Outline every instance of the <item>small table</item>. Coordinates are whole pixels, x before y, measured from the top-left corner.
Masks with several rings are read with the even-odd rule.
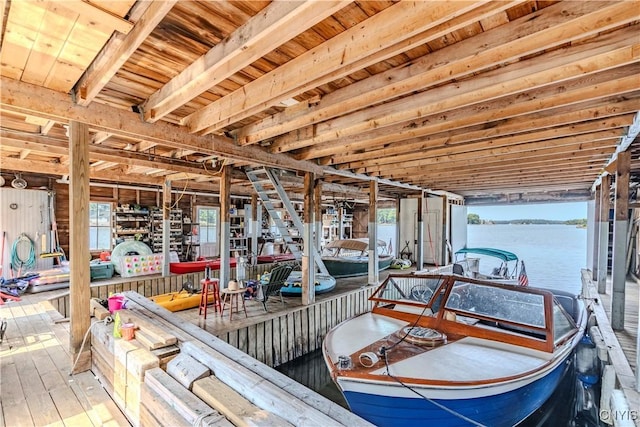
[[[221,317],[223,317],[225,308],[228,303],[230,311],[229,310],[230,319],[231,321],[234,310],[234,303],[235,305],[235,311],[239,313],[239,304],[238,300],[240,299],[242,302],[243,309],[246,317],[248,317],[244,300],[244,293],[247,288],[240,288],[236,290],[232,290],[225,288],[220,291],[223,295]],[[226,300],[229,299],[229,302]]]

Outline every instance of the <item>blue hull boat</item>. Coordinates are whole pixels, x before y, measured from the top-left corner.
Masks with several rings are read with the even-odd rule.
[[[323,354],[331,375],[353,412],[378,426],[430,425],[445,426],[514,426],[541,407],[557,387],[569,366],[575,349],[584,333],[587,317],[583,301],[574,295],[527,287],[517,287],[452,275],[420,275],[390,275],[369,299],[374,303],[372,311],[345,321],[329,331],[323,344]]]

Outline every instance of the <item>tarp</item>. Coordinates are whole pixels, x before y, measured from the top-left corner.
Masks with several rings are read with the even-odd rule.
[[[455,255],[462,254],[474,254],[485,255],[495,257],[500,259],[504,261],[517,261],[518,257],[514,253],[499,249],[491,248],[484,248],[481,247],[477,248],[464,248],[457,251]]]

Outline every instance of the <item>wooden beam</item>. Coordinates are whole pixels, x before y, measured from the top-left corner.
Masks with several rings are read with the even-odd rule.
[[[427,155],[422,158],[417,158],[417,153],[413,156],[415,160],[411,160],[404,155],[398,156],[396,160],[402,162],[403,168],[422,167],[432,164],[454,160],[467,160],[474,159],[479,162],[483,158],[491,158],[514,153],[520,153],[524,155],[532,150],[555,149],[562,145],[570,145],[579,149],[578,144],[587,143],[598,141],[603,144],[615,145],[615,141],[620,135],[614,130],[605,131],[582,135],[545,140],[523,144],[506,144],[502,146],[498,143],[494,149],[491,144],[478,143],[483,147],[479,150],[476,144],[467,144],[461,147],[453,148],[444,147],[430,150]],[[381,159],[367,164],[362,172],[368,173],[385,170],[397,170],[397,165],[389,164],[384,167],[380,164],[386,164],[386,160]]]
[[[220,289],[224,289],[228,287],[228,283],[230,279],[230,239],[231,238],[230,225],[231,191],[230,192],[232,166],[223,166],[220,181],[220,194],[219,198],[220,206],[220,268],[219,281]]]
[[[319,100],[297,108],[289,108],[282,112],[246,126],[236,132],[239,143],[246,144],[258,142],[310,124],[318,122],[425,88],[484,69],[488,69],[510,61],[566,43],[576,38],[584,38],[634,18],[635,14],[623,4],[612,5],[600,3],[574,2],[562,2],[439,50],[428,54],[412,62],[372,76],[325,95]],[[485,14],[494,13],[513,4],[498,2],[491,3],[460,16],[466,20],[459,23],[465,25],[482,20]],[[443,36],[436,31],[433,36],[438,37]],[[452,21],[447,21],[444,25],[449,25]]]
[[[273,2],[202,56],[195,61],[148,98],[142,106],[145,120],[149,122],[155,122],[177,108],[231,76],[299,34],[305,31],[350,3],[350,0],[330,0],[318,2],[291,2],[283,1]]]
[[[368,253],[368,285],[377,285],[379,282],[379,268],[378,263],[379,259],[377,241],[377,210],[378,188],[378,180],[371,180],[369,183],[369,198],[368,221],[368,230],[367,228],[369,242]]]
[[[473,78],[437,87],[412,96],[392,101],[349,114],[314,125],[312,132],[302,131],[276,139],[271,150],[276,152],[287,151],[334,140],[337,133],[343,138],[362,132],[439,113],[549,86],[617,67],[637,63],[640,53],[640,43],[632,36],[638,28],[626,28],[621,30],[584,43],[546,53],[537,57],[516,62],[501,68],[483,73]]]
[[[343,147],[343,152],[341,156],[325,157],[320,160],[320,164],[338,164],[367,159],[371,158],[369,151],[383,154],[378,148],[386,149],[396,147],[392,154],[400,154],[404,151],[418,149],[428,142],[434,143],[442,137],[442,143],[451,144],[456,144],[478,140],[484,140],[512,135],[521,135],[528,132],[539,132],[554,128],[558,136],[570,134],[573,126],[578,126],[582,123],[592,123],[596,118],[611,119],[611,123],[626,122],[629,113],[640,107],[640,97],[620,102],[609,102],[603,105],[592,108],[579,109],[577,105],[570,105],[575,111],[567,112],[568,108],[564,107],[542,112],[536,112],[489,123],[476,124],[464,127],[458,127],[455,120],[451,121],[451,130],[423,134],[419,128],[415,133],[409,131],[397,136],[390,134],[372,138],[368,151],[360,152],[357,148],[366,141],[366,138],[355,137],[358,141]],[[378,142],[382,140],[386,142],[381,146]],[[324,151],[323,147],[318,147],[318,151]],[[312,151],[310,147],[302,151]],[[297,157],[303,157],[301,152]]]
[[[248,84],[186,117],[183,122],[193,133],[204,129],[209,132],[227,125],[227,119],[231,118],[235,121],[255,113],[249,109],[258,106],[261,110],[319,85],[333,80],[339,77],[335,72],[354,62],[368,57],[369,66],[410,48],[405,46],[400,52],[385,52],[385,56],[371,55],[372,45],[377,51],[390,47],[403,40],[481,5],[481,2],[465,2],[461,1],[445,3],[415,2],[407,1],[397,3],[359,24],[343,32]],[[361,63],[361,68],[367,66]]]
[[[488,132],[484,129],[467,133],[436,135],[425,138],[416,138],[416,142],[408,139],[400,144],[395,144],[380,150],[372,150],[361,153],[343,155],[338,160],[342,163],[347,163],[350,168],[364,167],[370,164],[393,163],[399,161],[415,159],[422,156],[431,156],[431,151],[441,149],[452,153],[456,150],[465,151],[475,151],[490,148],[564,138],[592,133],[598,134],[597,130],[612,130],[612,136],[622,132],[633,116],[628,114],[600,120],[594,120],[584,123],[524,133],[504,131],[498,126]],[[492,134],[497,135],[492,138],[482,138],[483,135]]]
[[[483,133],[477,133],[478,138],[483,136],[492,137],[491,128],[503,130],[507,133],[519,133],[587,120],[634,111],[640,108],[640,98],[636,95],[622,96],[617,99],[610,97],[601,97],[602,93],[582,90],[584,84],[578,84],[568,93],[548,89],[535,91],[535,97],[523,101],[524,105],[520,104],[515,96],[484,103],[481,111],[474,106],[467,107],[450,111],[443,115],[431,115],[420,119],[402,123],[336,140],[325,144],[308,147],[297,152],[296,157],[307,160],[320,157],[319,163],[327,165],[341,163],[341,156],[335,156],[337,146],[341,155],[364,149],[372,149],[396,142],[405,141],[410,143],[422,137],[458,129],[465,129],[475,126],[489,128]],[[589,89],[599,89],[604,80],[600,78],[595,84],[590,83]],[[634,87],[630,84],[622,91],[629,92]]]
[[[91,144],[89,147],[90,159],[134,166],[140,166],[165,169],[177,172],[202,175],[207,175],[210,173],[200,164],[176,159],[172,159],[161,156],[151,155],[122,150]],[[0,130],[0,136],[3,140],[4,145],[50,154],[65,155],[68,153],[68,143],[58,139],[36,135],[27,135],[23,133],[4,130]]]
[[[136,2],[131,14],[132,18],[137,20],[130,34],[117,34],[112,37],[75,86],[74,91],[76,101],[79,105],[88,106],[121,67],[138,48],[172,8],[178,0],[164,0],[149,2]]]
[[[84,335],[91,325],[90,316],[90,270],[87,260],[90,259],[89,242],[89,156],[88,147],[90,138],[88,124],[71,121],[69,130],[70,162],[69,212],[70,226],[70,333],[70,350],[73,362],[82,353],[89,354],[88,358],[82,355],[83,363],[79,363],[73,368],[73,373],[83,372],[91,368],[89,348],[82,348]]]
[[[205,136],[192,135],[179,126],[163,122],[151,124],[140,121],[139,114],[101,104],[93,103],[86,107],[73,104],[65,94],[41,87],[0,76],[0,85],[3,89],[0,93],[1,109],[8,111],[12,111],[46,117],[61,122],[76,120],[89,124],[92,129],[106,131],[129,138],[143,139],[163,145],[180,149],[191,149],[198,152],[245,161],[254,162],[258,159],[264,165],[292,170],[310,171],[320,175],[324,175],[324,169],[311,162],[301,162],[286,156],[272,154],[265,149],[257,146],[239,147],[229,138],[211,135]]]
[[[301,297],[303,305],[312,305],[315,301],[315,268],[314,251],[315,245],[313,241],[314,207],[314,203],[321,203],[314,200],[314,186],[315,180],[313,174],[309,173],[305,173],[304,180],[304,199],[303,210],[304,222],[303,241],[304,243],[302,261],[302,295]]]
[[[70,174],[68,166],[56,163],[32,160],[21,160],[13,158],[3,157],[1,160],[1,169],[9,171],[31,172],[38,171],[38,173],[63,177]],[[138,175],[129,175],[125,167],[121,166],[117,166],[104,173],[100,169],[90,172],[90,177],[95,180],[99,180],[124,183],[135,184],[152,185],[156,186],[161,185],[162,180],[150,178]]]
[[[615,179],[615,219],[613,231],[611,279],[612,283],[611,312],[611,325],[614,330],[621,331],[625,328],[625,284],[628,271],[626,264],[628,245],[627,240],[629,217],[629,194],[630,172],[631,151],[628,150],[618,153],[617,165]]]

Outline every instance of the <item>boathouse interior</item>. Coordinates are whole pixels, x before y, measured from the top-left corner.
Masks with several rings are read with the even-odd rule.
[[[347,237],[375,239],[376,209],[396,209],[401,222],[393,254],[400,256],[399,242],[410,241],[409,255],[417,266],[451,261],[450,239],[461,245],[453,230],[466,223],[466,206],[589,201],[590,233],[589,271],[602,293],[609,273],[620,296],[610,304],[623,307],[625,274],[614,274],[631,258],[630,273],[638,273],[638,188],[640,184],[640,7],[637,1],[557,1],[553,0],[455,1],[284,1],[0,0],[3,16],[0,37],[0,215],[3,278],[20,274],[11,268],[10,245],[24,234],[33,242],[36,267],[48,270],[70,261],[69,289],[46,300],[58,320],[53,330],[68,337],[64,351],[76,372],[100,370],[107,390],[125,417],[117,420],[145,426],[159,421],[152,411],[162,407],[118,400],[118,363],[99,340],[107,335],[106,327],[92,339],[98,352],[82,342],[91,327],[91,298],[107,298],[111,292],[132,291],[145,297],[181,289],[184,284],[204,280],[203,272],[183,276],[168,273],[171,252],[181,261],[220,256],[220,286],[239,276],[230,259],[287,252],[271,234],[264,196],[279,192],[281,213],[289,200],[305,226],[300,237],[307,249],[302,255],[303,296],[297,299],[294,320],[269,312],[270,326],[218,323],[212,334],[271,367],[320,346],[326,327],[368,308],[370,288],[331,299],[314,296],[312,239]],[[155,274],[133,275],[103,286],[92,276],[89,261],[131,239],[143,241],[164,257]],[[264,352],[270,344],[247,349],[247,335],[275,341],[281,322],[317,323],[321,312],[324,326],[305,338],[276,338],[283,351]],[[20,382],[20,368],[2,372],[3,403],[0,414],[9,426],[26,393],[5,394],[5,388]],[[617,380],[632,407],[640,403],[631,377],[622,375]],[[0,317],[14,319],[14,331],[21,329],[11,298],[2,299]],[[440,231],[436,248],[422,245],[425,221]],[[179,342],[191,332],[179,331],[165,319],[153,318],[149,330],[165,325]],[[215,238],[202,237],[202,219],[216,211]],[[603,223],[617,225],[610,242],[602,243]],[[12,354],[0,348],[0,363],[13,367]],[[359,421],[344,413],[334,422],[358,426]],[[152,225],[180,223],[175,235]],[[259,174],[275,176],[269,188],[260,187]],[[248,275],[265,272],[250,260]],[[375,284],[380,278],[370,272],[362,284]],[[108,209],[108,214],[91,218],[92,209]],[[609,246],[614,253],[612,266],[607,265]],[[100,226],[106,227],[107,238],[98,238]]]

